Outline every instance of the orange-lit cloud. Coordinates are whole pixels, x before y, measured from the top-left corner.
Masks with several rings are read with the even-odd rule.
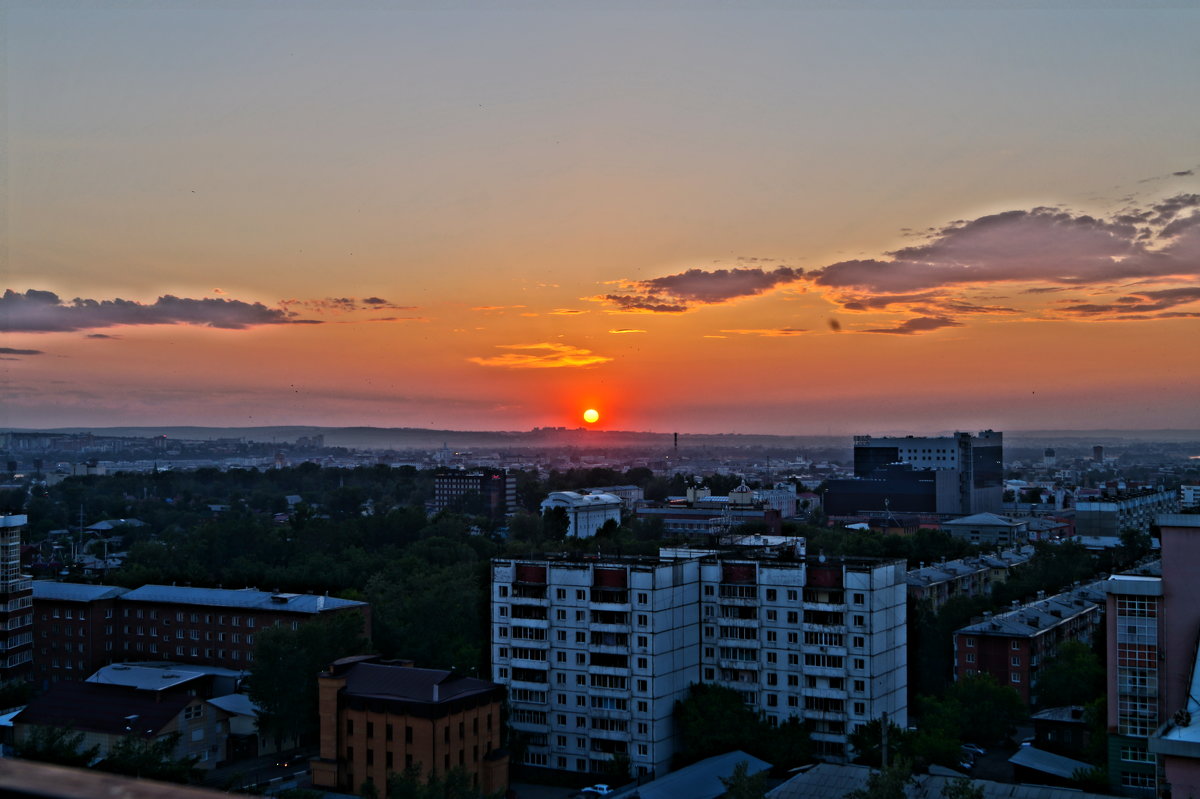
[[[631,334],[646,333],[646,329],[626,328],[619,329],[610,329],[608,332],[612,334]]]
[[[782,266],[769,271],[756,267],[750,268],[719,269],[708,271],[695,268],[678,274],[638,281],[622,280],[616,282],[624,293],[611,293],[595,298],[621,311],[660,313],[682,313],[696,306],[724,303],[737,299],[761,294],[781,284],[794,282],[802,276],[803,270]]]
[[[913,335],[948,327],[962,327],[961,323],[945,317],[916,317],[902,322],[891,328],[884,328],[868,329],[860,332],[905,335]]]
[[[63,302],[54,292],[31,289],[22,293],[6,290],[0,298],[0,329],[9,332],[61,332],[129,325],[162,325],[185,324],[237,330],[259,325],[284,324],[319,324],[316,320],[298,319],[296,314],[285,308],[271,308],[261,304],[221,298],[194,299],[162,295],[153,304],[121,299],[101,300],[78,298]]]
[[[286,299],[279,302],[280,306],[286,309],[301,308],[307,311],[317,313],[347,313],[363,310],[415,310],[417,306],[411,306],[399,305],[378,297],[355,298],[349,297],[329,297],[318,299]]]
[[[764,329],[724,329],[720,331],[721,333],[743,335],[750,335],[764,337],[788,337],[800,335],[811,332],[809,330],[801,328],[768,328]]]
[[[579,309],[561,308],[557,308],[549,311],[549,315],[561,315],[568,316],[585,314],[589,311]]]
[[[1046,207],[992,214],[972,220],[954,222],[936,231],[925,243],[891,252],[888,260],[872,259],[844,261],[828,265],[810,274],[819,286],[875,294],[901,294],[964,285],[1015,282],[1039,282],[1061,285],[1089,285],[1133,278],[1200,275],[1200,194],[1181,194],[1143,208],[1127,208],[1107,219]]]
[[[497,345],[500,349],[513,350],[500,355],[488,357],[469,357],[469,361],[484,366],[526,369],[577,367],[587,367],[609,362],[612,358],[596,354],[589,350],[569,345],[543,342],[535,344]]]

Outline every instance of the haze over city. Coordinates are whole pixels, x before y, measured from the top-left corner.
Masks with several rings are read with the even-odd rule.
[[[460,4],[439,8],[377,4],[23,3],[7,4],[6,291],[1,299],[4,427],[139,425],[361,425],[488,430],[584,425],[584,410],[597,410],[597,429],[802,434],[965,429],[1200,428],[1195,342],[1200,314],[1200,118],[1196,7],[1007,9],[978,3],[917,3],[903,10],[806,4]]]

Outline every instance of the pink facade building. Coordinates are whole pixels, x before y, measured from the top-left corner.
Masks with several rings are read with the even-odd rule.
[[[1149,739],[1149,751],[1157,756],[1161,766],[1159,795],[1177,797],[1200,796],[1200,661],[1197,656],[1200,643],[1200,515],[1170,514],[1158,517],[1162,548],[1162,607],[1165,618],[1162,627],[1165,637],[1160,657],[1163,718],[1161,724]]]

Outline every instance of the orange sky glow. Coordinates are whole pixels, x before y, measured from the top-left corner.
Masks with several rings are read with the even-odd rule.
[[[653,4],[607,9],[532,3],[505,10],[482,4],[424,13],[380,6],[181,5],[171,11],[119,4],[19,4],[9,11],[7,244],[0,311],[3,427],[313,424],[496,430],[582,425],[584,409],[599,410],[595,429],[803,434],[970,429],[1200,428],[1200,225],[1200,104],[1183,102],[1200,67],[1199,10],[1114,11],[969,9],[921,5],[903,12],[703,4],[703,14]]]

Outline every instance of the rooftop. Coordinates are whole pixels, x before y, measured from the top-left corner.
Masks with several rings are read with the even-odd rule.
[[[251,588],[237,589],[220,589],[157,585],[146,585],[122,594],[121,600],[235,608],[247,610],[278,611],[312,614],[354,606],[364,606],[363,602],[318,595],[266,592]]]
[[[125,664],[113,664],[102,667],[88,678],[85,682],[100,684],[125,686],[142,690],[159,691],[173,688],[206,676],[206,672],[181,669],[167,669]]]
[[[489,681],[463,676],[451,671],[410,667],[376,659],[346,658],[333,664],[332,674],[345,674],[346,680],[344,692],[349,695],[366,698],[392,699],[431,704],[435,704],[469,696],[484,694],[497,689],[498,685]]]
[[[33,588],[33,599],[38,600],[85,602],[114,598],[125,593],[130,589],[113,586],[59,582],[47,580],[34,580],[32,584]]]
[[[87,682],[58,682],[48,692],[36,698],[14,719],[14,723],[69,727],[77,731],[82,730],[119,735],[131,733],[155,735],[181,712],[194,698],[184,693],[161,695],[121,685],[110,685]]]

